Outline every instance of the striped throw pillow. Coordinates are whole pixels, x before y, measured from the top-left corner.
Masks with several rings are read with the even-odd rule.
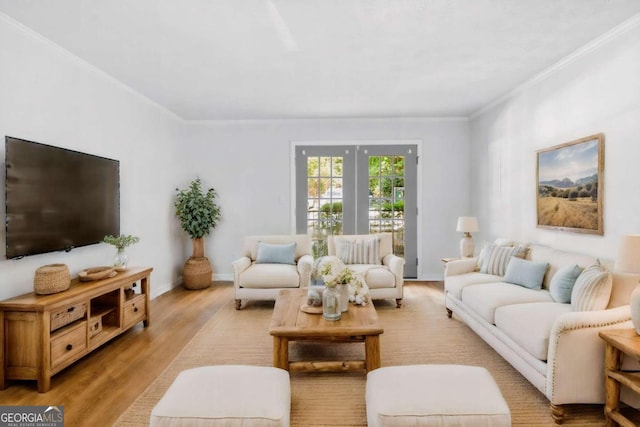
[[[489,242],[483,241],[481,245],[481,248],[478,256],[477,263],[477,270],[479,271],[482,267],[484,260],[488,257],[492,244]]]
[[[504,276],[506,271],[507,266],[512,256],[523,258],[526,253],[527,248],[522,246],[502,246],[490,245],[483,256],[482,265],[479,272],[495,275]]]
[[[340,260],[346,264],[381,264],[380,255],[380,238],[376,236],[368,238],[352,240],[348,240],[343,238],[335,238],[336,254]]]
[[[571,303],[573,311],[583,311],[604,310],[608,305],[612,289],[612,275],[601,266],[598,259],[595,263],[585,268],[576,280],[571,293]]]

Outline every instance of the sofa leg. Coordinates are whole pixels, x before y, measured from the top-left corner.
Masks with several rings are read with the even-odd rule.
[[[446,308],[447,317],[450,318],[452,318],[452,310],[448,308]]]
[[[241,308],[241,299],[235,299],[235,308],[236,310],[240,310]]]
[[[551,414],[553,419],[555,423],[559,425],[563,423],[565,414],[565,409],[563,406],[559,405],[551,404]]]
[[[401,308],[402,302],[402,298],[398,298],[400,299],[396,299],[396,308]]]

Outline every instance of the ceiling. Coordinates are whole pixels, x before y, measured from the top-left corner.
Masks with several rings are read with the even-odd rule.
[[[0,0],[0,11],[110,75],[186,120],[393,117],[467,117],[623,22],[640,12],[639,0],[225,0]]]

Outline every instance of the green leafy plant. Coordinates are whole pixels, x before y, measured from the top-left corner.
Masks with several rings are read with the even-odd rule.
[[[182,229],[193,239],[201,238],[209,234],[216,226],[221,216],[219,207],[215,201],[217,194],[213,188],[209,188],[206,192],[202,190],[201,180],[198,178],[191,182],[187,189],[176,189],[178,193],[175,203],[176,215],[180,220]]]
[[[139,242],[140,238],[135,236],[129,235],[121,235],[115,236],[111,235],[107,235],[103,238],[103,242],[115,246],[119,251],[127,247]]]

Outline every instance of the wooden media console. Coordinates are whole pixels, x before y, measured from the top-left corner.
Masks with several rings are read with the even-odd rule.
[[[149,305],[151,268],[129,268],[110,278],[89,282],[81,282],[76,277],[68,290],[50,295],[38,295],[31,293],[0,301],[0,378],[0,388],[7,388],[7,380],[37,380],[39,392],[46,392],[50,387],[50,377],[143,320],[145,327],[150,323]]]

